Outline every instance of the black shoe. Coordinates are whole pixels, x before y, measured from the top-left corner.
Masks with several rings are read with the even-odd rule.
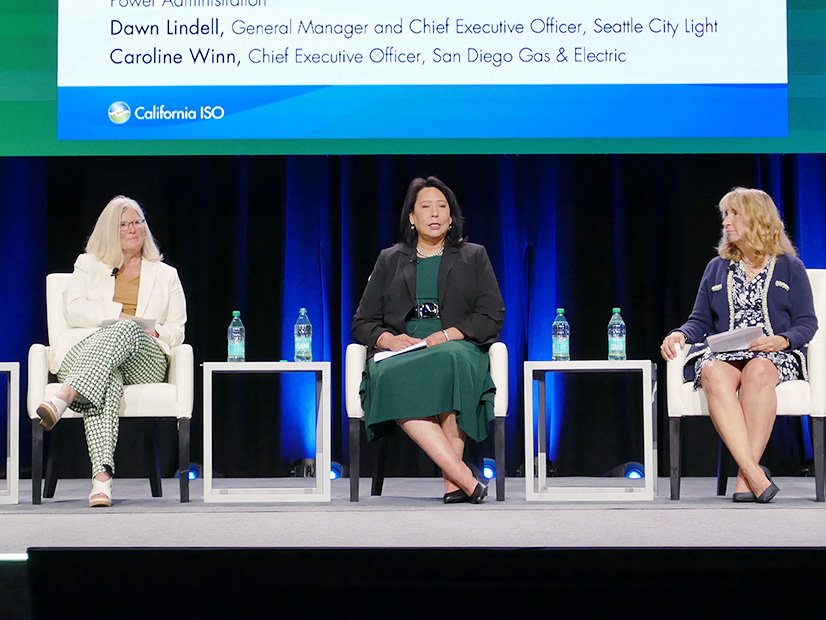
[[[748,491],[746,492],[737,492],[733,493],[732,500],[736,503],[755,502],[757,501],[756,497],[752,491]]]
[[[467,501],[474,504],[478,504],[482,503],[487,494],[488,488],[487,486],[478,482],[472,494]]]
[[[760,496],[757,496],[755,501],[758,503],[770,503],[779,491],[779,488],[772,482],[761,494]]]
[[[766,476],[770,483],[773,483],[772,476],[770,471],[767,467],[760,465],[759,467],[761,468]]]
[[[443,498],[444,504],[464,503],[469,501],[469,496],[461,489],[448,493],[445,493]]]

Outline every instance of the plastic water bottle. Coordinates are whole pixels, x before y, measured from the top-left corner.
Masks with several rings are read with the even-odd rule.
[[[616,307],[612,309],[613,314],[608,325],[608,360],[626,360],[626,326],[620,314],[620,308]]]
[[[570,361],[570,351],[569,347],[570,337],[570,328],[564,314],[564,308],[557,308],[556,313],[556,317],[553,323],[552,328],[553,341],[552,348],[552,361]]]
[[[240,317],[240,311],[235,310],[232,314],[232,319],[227,331],[227,362],[245,362],[245,328]]]
[[[307,315],[307,310],[301,307],[299,315],[294,327],[294,360],[297,362],[312,362],[312,326]]]

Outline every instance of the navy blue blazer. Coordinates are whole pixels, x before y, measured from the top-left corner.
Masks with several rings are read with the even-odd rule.
[[[803,263],[799,258],[789,254],[781,254],[770,265],[764,293],[764,322],[768,336],[779,335],[787,338],[793,351],[800,357],[804,378],[808,378],[805,360],[806,346],[813,337],[818,328],[810,282]],[[734,265],[734,261],[717,257],[709,262],[702,278],[693,310],[685,324],[675,330],[684,333],[688,343],[694,343],[686,359],[685,374],[687,380],[693,379],[693,364],[687,363],[701,354],[707,345],[705,341],[708,336],[734,329],[731,311],[733,284],[733,273],[730,267]]]

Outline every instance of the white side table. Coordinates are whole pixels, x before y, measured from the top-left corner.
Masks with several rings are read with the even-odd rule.
[[[652,500],[657,490],[656,402],[657,394],[656,367],[650,360],[594,361],[538,361],[524,363],[525,443],[525,473],[527,501],[617,501]],[[643,487],[638,484],[621,486],[615,484],[600,486],[548,486],[545,464],[547,460],[547,442],[545,430],[545,378],[547,372],[574,372],[595,373],[618,372],[638,372],[642,374],[642,412],[645,478]],[[534,410],[533,381],[538,381],[538,438],[534,439]],[[610,479],[612,483],[618,483],[618,479]],[[539,466],[535,468],[535,457]]]
[[[0,364],[0,373],[8,374],[7,420],[6,485],[6,489],[0,489],[0,504],[19,504],[18,490],[19,476],[19,362],[6,362]]]
[[[205,502],[329,502],[331,498],[331,481],[329,475],[331,464],[331,362],[207,362],[203,364],[204,416],[204,466],[203,473]],[[315,488],[280,487],[258,488],[213,488],[213,449],[212,430],[213,422],[212,399],[212,381],[214,373],[288,373],[293,372],[313,372],[316,377],[316,465]]]

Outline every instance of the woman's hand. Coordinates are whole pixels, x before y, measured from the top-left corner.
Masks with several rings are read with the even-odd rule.
[[[749,346],[749,351],[770,352],[775,352],[784,350],[789,347],[789,341],[783,336],[776,335],[774,336],[761,338],[752,342]]]
[[[457,329],[452,327],[445,330],[435,332],[425,339],[428,347],[430,347],[445,343],[451,340],[459,340],[464,339],[464,334]]]
[[[662,356],[666,361],[670,361],[676,357],[678,352],[677,345],[684,347],[686,343],[686,336],[681,332],[677,331],[667,335],[661,346],[661,352]]]
[[[383,332],[376,341],[376,347],[380,349],[392,351],[398,351],[421,341],[422,339],[414,338],[406,334],[394,335],[389,332]]]

